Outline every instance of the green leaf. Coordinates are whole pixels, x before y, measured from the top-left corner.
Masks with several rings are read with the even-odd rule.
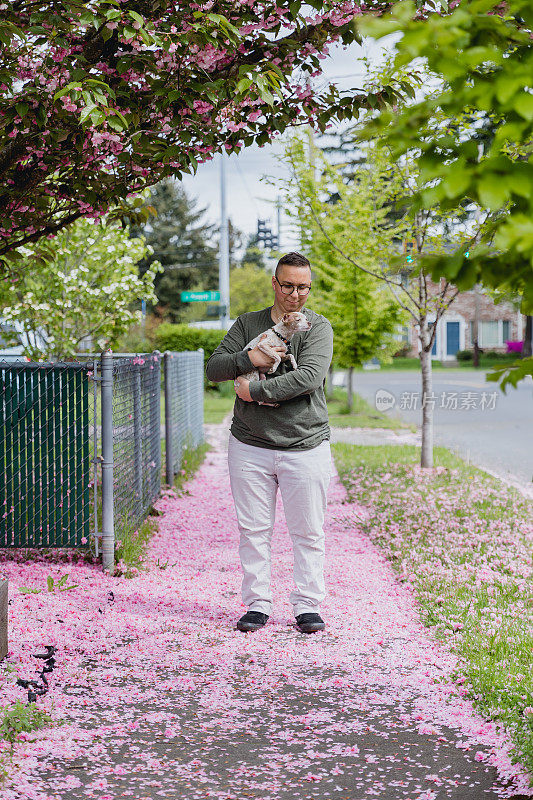
[[[515,100],[514,105],[515,110],[525,119],[529,121],[533,120],[533,95],[528,93],[524,93]]]
[[[79,81],[74,81],[76,82],[71,82],[55,93],[53,99],[55,101],[70,92],[75,86],[79,85]]]
[[[80,114],[80,122],[83,123],[93,112],[97,107],[93,104],[89,104],[83,108]]]
[[[15,107],[17,112],[20,116],[20,117],[24,117],[26,114],[29,108],[29,104],[26,102],[18,102],[20,103],[16,103]]]
[[[519,381],[528,376],[533,376],[533,358],[529,357],[524,359],[518,360],[509,365],[494,368],[485,374],[486,380],[493,382],[500,382],[500,387],[505,394],[508,384],[516,388]]]
[[[54,580],[52,576],[48,574],[47,579],[47,588],[49,592],[53,591],[54,585]]]
[[[378,39],[389,34],[400,30],[402,26],[400,21],[386,17],[378,18],[368,15],[358,18],[355,24],[358,31],[364,35],[374,39]]]
[[[507,72],[497,79],[496,84],[496,97],[500,103],[505,103],[515,94],[523,88],[523,80],[519,78],[512,79]]]
[[[497,210],[503,207],[509,198],[509,189],[506,180],[503,176],[492,174],[481,178],[478,185],[478,195],[481,204],[491,210]]]
[[[237,84],[236,89],[238,93],[242,93],[246,91],[251,86],[253,82],[251,79],[247,78],[242,78]]]
[[[118,74],[121,75],[128,69],[129,69],[131,63],[129,58],[119,58],[116,69]]]
[[[454,198],[465,195],[470,183],[471,177],[464,164],[460,163],[449,169],[441,184],[447,198]]]
[[[294,1],[289,3],[289,10],[294,19],[298,14],[299,14],[302,3],[298,0],[294,0]]]

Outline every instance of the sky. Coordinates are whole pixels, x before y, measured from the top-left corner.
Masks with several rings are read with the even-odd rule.
[[[229,217],[234,225],[246,235],[257,232],[257,218],[270,220],[273,232],[277,231],[275,206],[278,190],[265,180],[265,176],[282,177],[286,174],[285,169],[278,159],[282,149],[281,138],[273,143],[260,148],[254,145],[226,158],[226,200]],[[392,49],[392,38],[388,37],[377,43],[368,38],[362,46],[353,44],[346,48],[341,45],[331,48],[329,58],[322,60],[324,83],[333,82],[341,89],[360,88],[365,70],[360,58],[365,57],[376,63],[380,62],[388,50]],[[220,217],[220,156],[216,156],[212,161],[200,165],[196,175],[185,175],[181,183],[189,196],[196,199],[199,207],[207,209],[203,220],[218,224]],[[287,251],[297,248],[298,243],[290,229],[289,221],[281,212],[280,250]]]

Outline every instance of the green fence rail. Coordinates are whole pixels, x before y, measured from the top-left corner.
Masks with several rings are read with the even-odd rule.
[[[89,538],[90,526],[89,490],[91,475],[89,444],[89,394],[88,366],[80,364],[18,363],[0,363],[0,393],[2,405],[0,409],[0,547],[76,547]]]

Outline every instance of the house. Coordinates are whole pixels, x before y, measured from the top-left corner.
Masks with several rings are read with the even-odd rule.
[[[495,303],[490,296],[483,288],[459,292],[451,305],[437,323],[437,332],[432,351],[432,358],[439,361],[454,360],[458,351],[473,349],[474,323],[477,315],[478,323],[478,346],[486,351],[506,352],[506,341],[520,341],[524,340],[525,317],[508,302]],[[417,357],[419,348],[416,326],[412,323],[403,329],[401,337],[406,346],[406,355]],[[432,294],[438,292],[438,285],[428,282]],[[434,323],[435,315],[428,314],[429,321]]]

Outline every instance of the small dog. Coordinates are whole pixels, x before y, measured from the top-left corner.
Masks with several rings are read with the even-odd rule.
[[[311,323],[302,312],[290,312],[283,315],[280,321],[265,332],[260,334],[248,343],[244,349],[249,350],[256,346],[265,353],[275,358],[274,363],[267,373],[274,373],[282,360],[289,360],[293,368],[297,370],[297,364],[292,353],[287,352],[290,341],[295,333],[311,329]],[[265,380],[265,374],[256,369],[240,376],[250,381],[255,380]],[[285,346],[285,353],[278,353],[273,347]],[[278,407],[280,403],[267,403],[259,402],[259,404]],[[239,387],[239,377],[234,382],[235,389]]]

